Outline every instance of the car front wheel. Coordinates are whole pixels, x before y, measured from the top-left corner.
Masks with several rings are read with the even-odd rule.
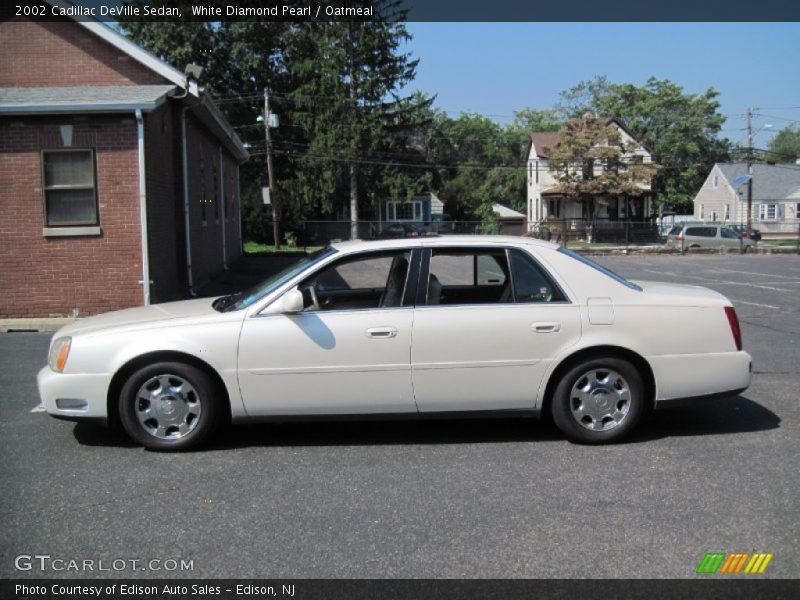
[[[556,387],[551,406],[553,419],[557,426],[569,440],[580,443],[599,444],[618,441],[630,432],[640,420],[645,410],[644,385],[640,373],[630,362],[616,358],[597,358],[584,361],[570,368]]]
[[[164,362],[147,366],[137,371],[127,380],[120,394],[119,414],[124,428],[130,437],[148,449],[164,451],[180,451],[194,448],[206,440],[216,427],[220,413],[213,382],[206,372],[190,365],[174,362]]]

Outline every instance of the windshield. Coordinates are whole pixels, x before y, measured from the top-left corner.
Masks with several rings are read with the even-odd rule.
[[[298,261],[294,263],[251,288],[233,296],[230,303],[225,303],[223,312],[239,310],[250,306],[259,299],[273,291],[306,269],[337,252],[333,247],[327,247],[305,256]]]
[[[607,268],[591,260],[586,257],[575,252],[562,247],[558,251],[569,256],[580,262],[597,270],[609,277],[631,289],[642,291],[642,288]]]

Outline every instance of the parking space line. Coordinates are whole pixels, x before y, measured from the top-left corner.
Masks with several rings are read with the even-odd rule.
[[[795,276],[790,276],[780,275],[763,272],[759,273],[759,272],[742,271],[722,268],[713,268],[712,271],[730,273],[743,274],[754,275],[758,275],[764,277],[772,277],[780,279],[791,279],[795,280],[798,278]]]
[[[776,310],[780,310],[780,307],[775,306],[771,305],[751,302],[729,298],[733,303],[737,303],[761,307],[768,308]]]
[[[30,413],[42,413],[46,411],[45,406],[41,403],[40,403],[32,409],[31,408]]]

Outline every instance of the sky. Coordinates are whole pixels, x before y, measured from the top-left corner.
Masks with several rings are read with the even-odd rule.
[[[746,143],[744,113],[748,107],[761,108],[753,121],[755,130],[770,123],[756,135],[754,146],[763,148],[774,134],[794,120],[800,120],[800,23],[408,23],[407,28],[413,38],[404,49],[420,60],[416,79],[408,88],[438,95],[434,105],[456,116],[461,112],[479,112],[505,124],[513,118],[513,111],[526,107],[550,108],[558,101],[560,92],[597,75],[606,75],[610,82],[642,85],[651,75],[680,84],[687,93],[702,93],[711,86],[720,92],[721,113],[728,117],[721,134],[736,142]]]

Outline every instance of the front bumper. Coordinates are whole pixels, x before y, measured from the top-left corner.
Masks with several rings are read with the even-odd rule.
[[[55,417],[70,420],[83,420],[102,421],[108,418],[107,403],[107,396],[112,374],[72,374],[56,373],[48,367],[44,367],[38,372],[37,383],[40,397],[47,413]]]

